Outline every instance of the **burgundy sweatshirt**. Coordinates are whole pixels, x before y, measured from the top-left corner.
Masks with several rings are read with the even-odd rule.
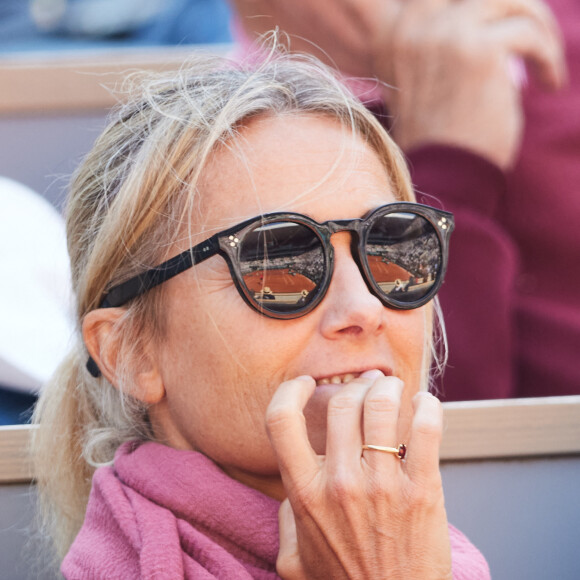
[[[505,176],[490,163],[466,151],[440,146],[423,147],[408,154],[416,189],[441,200],[443,207],[455,213],[456,229],[452,237],[448,275],[440,294],[446,322],[450,349],[449,365],[441,382],[441,398],[450,400],[580,394],[580,3],[576,0],[548,0],[564,32],[570,78],[568,88],[555,93],[542,90],[531,79],[523,94],[526,127],[519,160],[513,172]],[[432,198],[419,195],[421,201],[433,204]]]

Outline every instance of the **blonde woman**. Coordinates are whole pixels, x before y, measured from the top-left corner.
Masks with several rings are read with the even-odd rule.
[[[444,211],[416,204],[401,154],[375,119],[341,87],[330,72],[310,59],[275,55],[253,72],[208,58],[193,61],[177,75],[149,80],[116,115],[76,174],[71,187],[67,215],[68,239],[77,304],[78,344],[45,391],[35,416],[40,428],[36,442],[40,486],[47,524],[51,529],[66,578],[469,578],[489,578],[486,561],[462,534],[447,524],[438,459],[442,422],[440,403],[427,390],[432,363],[435,296],[443,280],[453,217]],[[396,279],[414,282],[405,292],[394,292]]]

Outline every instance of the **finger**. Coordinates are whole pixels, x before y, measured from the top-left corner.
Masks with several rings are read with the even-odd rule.
[[[560,36],[560,29],[554,14],[544,2],[537,0],[487,0],[481,4],[481,0],[469,0],[473,3],[479,3],[481,8],[483,17],[488,20],[492,20],[508,18],[514,16],[522,16],[527,17],[533,20],[542,28],[556,36]]]
[[[537,69],[537,76],[547,87],[559,88],[566,82],[567,76],[565,57],[564,42],[560,28],[554,15],[548,6],[540,0],[488,0],[485,4],[485,9],[488,19],[498,20],[497,24],[504,24],[509,25],[510,20],[518,20],[528,22],[528,33],[530,37],[526,44],[534,47],[539,53],[551,54],[552,58],[537,58],[534,54],[522,55],[530,59]]]
[[[280,542],[278,555],[276,563],[276,567],[278,575],[285,580],[301,580],[305,578],[300,559],[295,518],[289,500],[284,500],[281,505],[278,513],[279,529],[279,538]]]
[[[488,33],[492,43],[502,46],[509,53],[520,56],[533,65],[536,76],[546,86],[552,88],[560,88],[566,80],[566,69],[564,51],[560,39],[541,31],[533,22],[525,18],[511,18],[497,23],[489,27]]]
[[[317,457],[309,442],[303,413],[303,409],[313,393],[316,386],[313,377],[304,376],[282,383],[275,393],[266,412],[266,427],[270,440],[278,461],[283,480],[290,478],[294,480],[303,477],[307,477],[317,470],[318,462]]]
[[[377,370],[365,373],[344,386],[337,394],[332,397],[328,405],[327,422],[326,458],[329,471],[334,472],[344,469],[352,471],[355,465],[360,465],[360,456],[362,444],[362,436],[361,429],[363,404],[366,393],[375,379],[384,375]]]
[[[368,392],[364,402],[364,444],[384,446],[396,448],[400,442],[396,441],[402,391],[404,386],[400,379],[391,376],[377,379]],[[396,464],[393,460],[398,461],[396,456],[389,457],[388,453],[372,450],[364,451],[363,457],[369,466],[378,469],[391,468]]]
[[[441,404],[437,398],[426,392],[419,392],[413,399],[414,415],[411,430],[411,436],[407,452],[406,469],[408,476],[417,482],[428,481],[434,477],[439,477],[439,452],[442,436],[443,416]]]

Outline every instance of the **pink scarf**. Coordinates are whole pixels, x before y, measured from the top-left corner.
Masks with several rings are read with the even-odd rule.
[[[211,461],[200,453],[178,450],[156,443],[125,443],[117,452],[113,467],[102,467],[96,471],[84,524],[62,565],[62,574],[68,579],[204,579],[276,579],[275,565],[278,549],[278,502],[230,478]],[[459,531],[450,526],[454,579],[459,580],[489,580],[489,571],[483,556]]]

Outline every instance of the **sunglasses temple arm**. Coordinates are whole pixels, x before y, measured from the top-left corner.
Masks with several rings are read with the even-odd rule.
[[[175,276],[196,264],[202,262],[217,253],[219,247],[218,236],[213,237],[190,249],[185,251],[160,265],[113,288],[106,294],[99,308],[107,308],[121,306],[136,297]],[[98,378],[101,374],[100,370],[93,358],[89,355],[86,365],[86,369],[93,377]]]
[[[182,253],[136,277],[130,279],[112,288],[105,296],[99,308],[118,307],[141,295],[184,271],[216,254],[219,247],[218,241],[213,237]]]

